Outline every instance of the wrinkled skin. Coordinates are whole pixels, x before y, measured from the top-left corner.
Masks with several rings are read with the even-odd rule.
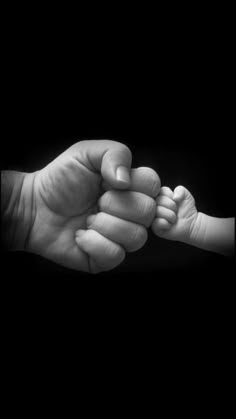
[[[122,246],[109,238],[109,240],[93,230],[89,230],[86,221],[88,216],[106,208],[109,200],[108,212],[113,215],[106,219],[119,223],[123,222],[115,211],[124,204],[124,199],[133,200],[136,207],[140,206],[140,224],[137,214],[127,213],[128,221],[130,228],[142,224],[139,228],[135,227],[137,231],[143,233],[143,239],[135,236],[134,241],[139,240],[134,247],[139,249],[146,240],[146,236],[143,232],[151,224],[155,214],[155,204],[152,198],[156,196],[160,188],[160,182],[158,176],[150,169],[139,171],[132,170],[132,181],[130,186],[115,179],[115,169],[119,163],[129,168],[131,164],[131,153],[126,147],[118,143],[106,140],[83,141],[75,144],[47,166],[33,175],[33,211],[32,224],[27,243],[27,250],[38,254],[65,266],[74,269],[94,273],[113,268],[123,261],[125,256],[126,238],[122,235]],[[81,241],[74,239],[78,230],[86,233]],[[124,211],[130,211],[131,206],[127,204],[127,209],[122,207],[122,218],[126,217]],[[109,229],[109,221],[97,229]],[[110,236],[115,237],[120,232],[112,231]],[[135,192],[127,192],[127,188]],[[144,207],[145,215],[141,213]],[[102,198],[104,203],[99,204]],[[134,218],[135,224],[131,223]],[[96,253],[100,252],[97,258]],[[110,189],[114,190],[106,192]]]

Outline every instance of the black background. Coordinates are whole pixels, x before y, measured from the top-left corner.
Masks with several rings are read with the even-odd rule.
[[[190,22],[184,27],[176,26],[170,33],[166,28],[158,29],[152,24],[140,27],[122,36],[113,28],[111,40],[107,30],[99,26],[99,37],[80,31],[63,32],[63,28],[54,35],[43,38],[42,31],[36,30],[32,38],[24,28],[10,40],[11,46],[7,51],[5,86],[6,90],[3,115],[5,129],[2,138],[2,168],[26,171],[38,170],[78,140],[106,138],[123,142],[129,146],[133,154],[133,167],[149,166],[158,172],[163,184],[174,188],[180,184],[186,186],[195,197],[198,210],[213,216],[224,217],[234,216],[233,189],[233,161],[232,56],[227,32],[213,31],[210,26],[192,28]],[[19,253],[4,254],[4,268],[8,277],[40,282],[46,280],[50,282],[72,280],[82,284],[95,279],[106,283],[119,282],[119,287],[134,288],[138,282],[142,288],[149,279],[158,287],[167,280],[182,278],[190,281],[194,278],[215,281],[218,277],[231,278],[233,262],[221,256],[182,244],[163,240],[154,236],[150,230],[147,245],[137,253],[129,254],[121,266],[110,272],[93,277],[58,266],[37,256]],[[109,31],[113,27],[110,21]]]
[[[196,200],[198,210],[217,217],[234,217],[234,143],[233,82],[234,78],[232,46],[233,33],[228,10],[225,18],[220,7],[189,10],[168,4],[166,11],[145,9],[141,3],[134,6],[130,14],[127,8],[105,11],[102,20],[94,6],[85,14],[81,9],[68,17],[62,4],[62,17],[58,17],[59,3],[51,15],[49,10],[33,12],[20,6],[21,14],[25,12],[25,20],[18,13],[16,5],[4,19],[2,82],[4,93],[2,111],[1,168],[28,171],[38,170],[79,139],[109,138],[124,142],[133,152],[133,166],[150,166],[158,172],[163,184],[173,188],[181,183],[190,189]],[[138,253],[128,254],[123,264],[112,271],[93,276],[69,270],[37,256],[24,253],[1,253],[3,323],[7,331],[3,346],[8,354],[14,375],[7,374],[16,385],[18,395],[29,365],[28,383],[33,383],[35,378],[42,376],[44,389],[50,372],[60,381],[64,362],[67,370],[79,370],[76,382],[80,377],[82,366],[86,367],[86,378],[101,387],[101,380],[104,376],[103,366],[108,364],[110,375],[106,378],[109,386],[119,375],[123,386],[135,378],[142,391],[145,384],[157,382],[168,397],[165,408],[173,403],[173,396],[181,387],[181,411],[189,398],[193,409],[198,408],[199,404],[208,401],[210,411],[222,403],[224,412],[229,402],[224,403],[223,393],[229,400],[233,389],[226,384],[232,382],[226,374],[232,370],[233,327],[234,309],[233,274],[234,262],[221,256],[182,244],[159,239],[150,232],[147,244]],[[151,381],[139,378],[148,371],[153,374]],[[91,384],[86,381],[85,387],[91,391]],[[181,378],[186,385],[180,386]],[[93,371],[88,375],[89,365]]]

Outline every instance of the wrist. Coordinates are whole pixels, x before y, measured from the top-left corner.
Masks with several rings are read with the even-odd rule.
[[[221,254],[225,256],[232,257],[234,254],[234,230],[235,218],[220,218],[209,216],[200,212],[197,221],[192,233],[191,244],[202,249],[210,251]]]
[[[13,171],[4,171],[1,175],[1,199],[2,203],[1,207],[2,227],[2,241],[5,248],[9,250],[25,250],[27,245],[27,240],[29,236],[34,217],[34,211],[33,190],[35,173],[24,173]]]
[[[188,244],[193,245],[191,246],[201,247],[204,245],[206,229],[206,225],[205,214],[201,213],[202,212],[197,212],[196,216],[191,225],[190,231],[189,240]]]

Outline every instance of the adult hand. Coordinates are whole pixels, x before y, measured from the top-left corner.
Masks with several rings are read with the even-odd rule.
[[[147,238],[146,228],[150,226],[155,215],[156,207],[154,199],[158,194],[160,187],[160,181],[158,175],[151,169],[147,168],[131,169],[131,152],[124,144],[107,140],[91,140],[76,143],[43,169],[30,175],[32,180],[32,187],[28,189],[32,191],[32,203],[33,213],[31,225],[25,245],[26,250],[43,256],[67,267],[83,271],[94,273],[112,269],[123,261],[126,251],[136,251],[143,246]],[[26,188],[22,188],[23,194],[28,192]]]

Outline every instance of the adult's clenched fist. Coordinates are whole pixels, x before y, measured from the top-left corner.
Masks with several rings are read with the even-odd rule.
[[[94,273],[112,269],[123,261],[126,251],[135,251],[143,246],[147,238],[146,228],[150,226],[155,215],[156,208],[154,199],[158,194],[160,187],[160,181],[158,175],[152,169],[146,168],[131,169],[131,162],[132,158],[130,150],[123,144],[107,140],[91,140],[76,143],[43,169],[25,177],[22,186],[23,200],[25,195],[30,189],[32,196],[32,209],[31,224],[25,242],[26,250],[43,256],[67,267],[83,271]]]

